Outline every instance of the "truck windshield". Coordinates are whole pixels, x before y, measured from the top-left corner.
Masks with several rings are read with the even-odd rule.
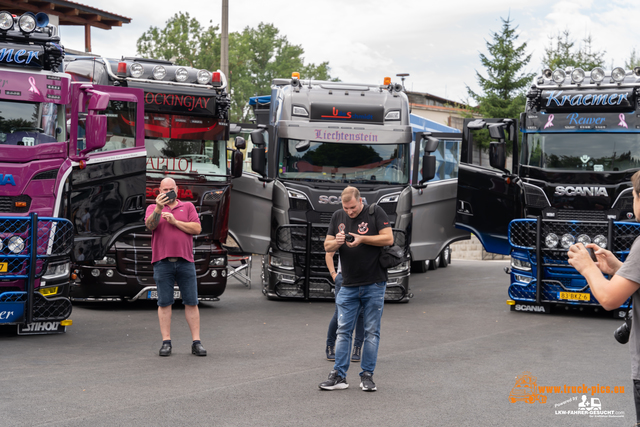
[[[640,168],[640,133],[599,133],[578,132],[574,133],[532,133],[524,135],[521,164],[550,170],[591,171],[599,172],[608,171],[621,171]]]
[[[64,141],[66,137],[64,131],[64,113],[61,106],[51,103],[39,103],[23,102],[0,100],[0,144],[23,146],[33,146],[45,143]],[[59,117],[63,124],[58,123]]]
[[[409,179],[409,144],[370,145],[360,144],[345,144],[310,141],[305,141],[294,139],[280,139],[278,174],[279,178],[309,181],[319,181],[357,183],[368,182],[395,184],[407,184]]]
[[[147,152],[147,173],[151,176],[159,178],[172,177],[176,175],[180,178],[216,181],[225,181],[227,177],[226,141],[220,140],[224,135],[224,128],[218,126],[218,120],[211,118],[199,118],[161,114],[145,114],[145,144]]]

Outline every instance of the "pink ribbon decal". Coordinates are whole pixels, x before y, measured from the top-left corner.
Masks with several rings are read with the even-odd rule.
[[[620,123],[617,125],[628,129],[628,127],[625,121],[624,113],[619,115]]]
[[[548,122],[545,124],[544,129],[549,128],[547,127],[552,127],[554,126],[553,123],[554,116],[555,115],[551,114],[548,119]]]
[[[41,94],[35,84],[36,84],[35,80],[31,75],[28,80],[31,86],[29,90],[29,91],[41,96]]]

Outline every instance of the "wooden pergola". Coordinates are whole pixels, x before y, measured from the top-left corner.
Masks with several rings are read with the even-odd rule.
[[[113,27],[121,27],[123,23],[127,24],[131,22],[131,18],[125,17],[70,1],[62,0],[0,0],[0,9],[18,15],[28,12],[36,13],[41,12],[57,16],[59,20],[59,25],[80,26],[84,26],[85,30],[85,52],[91,52],[91,27],[93,27],[109,30]]]

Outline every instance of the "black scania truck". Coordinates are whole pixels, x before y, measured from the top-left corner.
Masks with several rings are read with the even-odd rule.
[[[640,232],[633,210],[633,199],[630,178],[640,167],[640,116],[638,112],[640,84],[640,67],[630,71],[618,67],[608,72],[599,67],[587,72],[580,69],[545,71],[535,79],[527,94],[526,111],[520,115],[521,146],[517,142],[517,122],[509,119],[467,120],[463,134],[456,220],[458,226],[477,235],[487,251],[511,256],[509,295],[508,303],[512,310],[548,313],[554,308],[601,309],[585,279],[568,264],[567,250],[575,242],[594,243],[613,252],[620,259],[624,261],[635,238]],[[492,140],[489,152],[491,168],[472,164],[471,149],[474,132],[487,126]],[[510,165],[505,164],[505,150],[507,142],[513,147],[513,159]],[[615,317],[623,315],[623,309],[614,310]]]
[[[259,122],[265,123],[265,129],[252,132],[252,172],[234,181],[229,222],[230,233],[244,253],[263,254],[263,293],[270,298],[299,299],[330,299],[334,297],[334,286],[325,263],[324,240],[333,211],[341,208],[340,192],[348,185],[358,187],[366,204],[377,203],[389,215],[396,243],[409,248],[414,262],[436,259],[452,241],[468,237],[468,233],[454,228],[456,180],[425,184],[435,174],[436,158],[432,155],[442,137],[460,139],[460,134],[417,134],[414,145],[409,115],[409,103],[401,85],[392,83],[388,77],[383,84],[355,84],[321,81],[302,81],[295,74],[291,79],[274,79],[268,103],[258,105],[255,111]],[[386,299],[390,301],[407,301],[412,295],[409,290],[410,263],[406,262],[389,270]]]

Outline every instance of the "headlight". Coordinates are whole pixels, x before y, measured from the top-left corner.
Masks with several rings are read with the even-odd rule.
[[[606,249],[607,245],[607,239],[605,236],[601,235],[596,235],[592,242],[601,248],[602,248]]]
[[[94,261],[94,264],[97,265],[115,265],[116,263],[116,259],[110,256],[107,256],[102,259],[103,260],[98,260]]]
[[[19,27],[22,31],[26,33],[30,33],[34,31],[36,27],[36,23],[34,14],[28,13],[24,13],[19,19],[18,23]]]
[[[619,67],[617,67],[612,70],[611,75],[612,80],[613,80],[618,83],[622,82],[625,78],[626,72],[623,68]]]
[[[69,276],[70,268],[70,262],[58,264],[50,264],[47,268],[46,272],[43,276],[43,279],[48,280],[56,279],[61,278],[65,278]]]
[[[269,263],[273,267],[291,270],[293,270],[293,259],[291,258],[285,258],[272,255],[271,254]]]
[[[385,120],[400,120],[401,114],[400,116],[400,111],[396,111],[398,110],[394,111],[389,111],[385,116]]]
[[[549,233],[545,238],[545,243],[548,248],[554,248],[558,245],[559,239],[557,235],[553,233]]]
[[[604,79],[605,73],[603,69],[599,67],[595,67],[591,72],[591,79],[595,82],[600,82]]]
[[[515,280],[520,282],[529,283],[531,282],[532,278],[528,276],[516,275],[515,276]]]
[[[158,65],[154,67],[152,71],[153,77],[156,80],[163,80],[166,75],[166,68],[160,65]]]
[[[566,249],[567,249],[575,243],[575,239],[573,235],[569,234],[564,234],[562,237],[561,242],[561,246]]]
[[[210,266],[223,266],[224,264],[225,258],[223,257],[215,257],[210,260]]]
[[[565,81],[566,75],[565,70],[557,69],[552,73],[552,79],[555,83],[560,84]]]
[[[586,246],[589,243],[591,243],[591,239],[588,235],[584,234],[582,234],[578,236],[577,241],[579,243],[581,243]]]
[[[408,261],[401,263],[394,267],[387,269],[388,273],[398,273],[403,272],[409,269],[410,265],[410,264],[411,263]]]
[[[135,78],[139,78],[143,75],[144,69],[143,64],[133,62],[129,68],[131,76]]]
[[[584,81],[585,75],[585,71],[580,68],[575,68],[571,73],[571,78],[574,83],[580,83]]]
[[[531,263],[517,258],[512,257],[511,260],[511,264],[512,268],[518,269],[526,271],[530,271],[531,269]]]
[[[208,84],[211,80],[211,74],[209,71],[205,70],[199,70],[197,74],[197,82],[200,84]]]
[[[17,236],[13,236],[8,239],[8,241],[7,246],[10,251],[16,254],[20,253],[24,250],[25,246],[24,241],[21,237]]]
[[[1,12],[0,13],[0,30],[4,30],[5,31],[10,30],[13,26],[13,22],[14,24],[13,18],[11,14],[5,11]]]
[[[180,82],[184,82],[187,80],[188,76],[188,71],[185,67],[180,67],[175,71],[175,75],[176,81]]]

